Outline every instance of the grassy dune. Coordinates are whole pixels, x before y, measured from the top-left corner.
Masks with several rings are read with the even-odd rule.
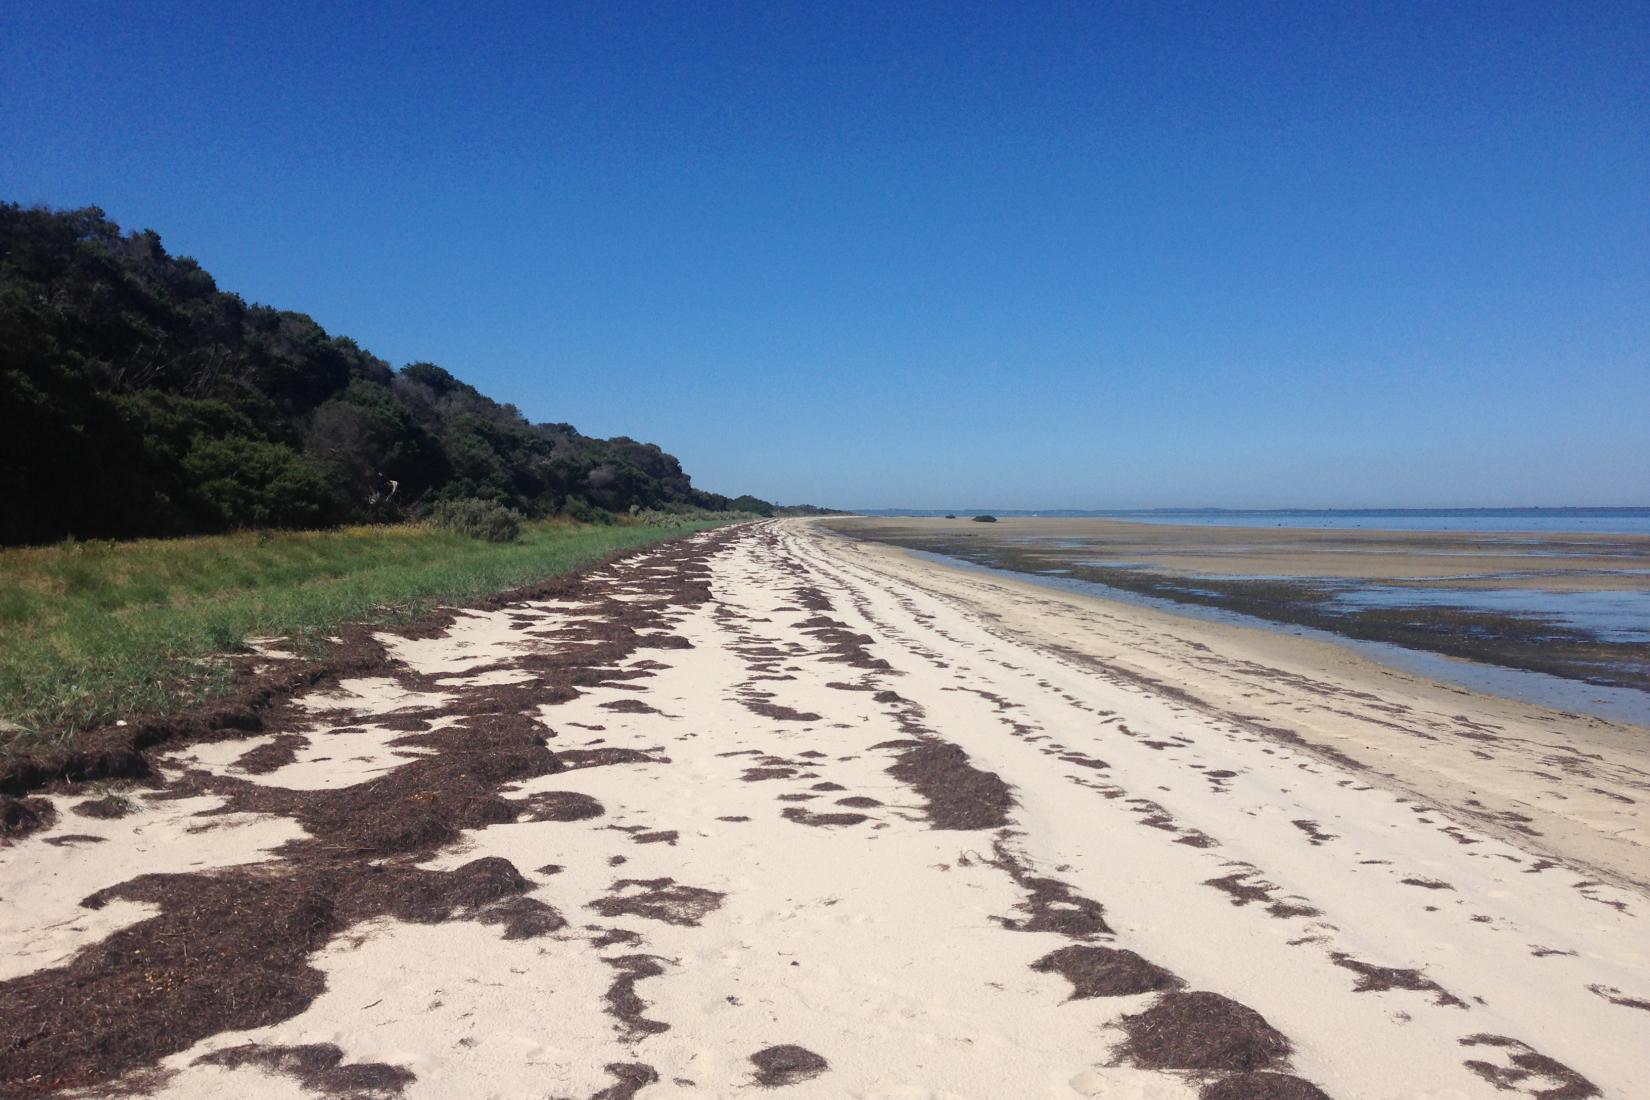
[[[494,544],[421,526],[362,527],[322,532],[251,533],[214,537],[123,542],[71,542],[49,547],[0,549],[0,754],[61,743],[82,729],[138,714],[161,712],[228,686],[231,671],[211,658],[255,637],[283,636],[308,646],[343,622],[393,622],[442,603],[471,599],[578,569],[611,554],[717,524],[703,521],[675,526],[594,526],[549,522],[527,525],[518,542]]]

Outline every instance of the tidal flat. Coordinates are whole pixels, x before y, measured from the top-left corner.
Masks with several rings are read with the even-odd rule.
[[[1441,532],[1232,527],[1134,523],[1107,519],[1011,518],[988,524],[968,519],[855,517],[829,524],[844,534],[1051,580],[1085,583],[1194,608],[1215,608],[1272,623],[1311,628],[1340,636],[1617,688],[1650,691],[1650,536],[1564,532]]]

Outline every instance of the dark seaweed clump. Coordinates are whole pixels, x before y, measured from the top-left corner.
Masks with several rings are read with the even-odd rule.
[[[1073,944],[1050,953],[1033,964],[1032,969],[1042,972],[1056,972],[1066,978],[1073,986],[1072,999],[1134,995],[1177,988],[1184,984],[1170,972],[1146,960],[1133,951],[1085,944]]]
[[[1123,1052],[1136,1064],[1146,1068],[1203,1071],[1252,1071],[1270,1068],[1286,1059],[1291,1049],[1287,1039],[1255,1011],[1222,995],[1206,991],[1168,992],[1145,1012],[1124,1017],[1122,1025],[1127,1037]]]
[[[825,1058],[803,1047],[788,1044],[766,1048],[750,1056],[750,1061],[757,1066],[756,1082],[763,1087],[771,1088],[795,1084],[817,1076],[829,1067]]]

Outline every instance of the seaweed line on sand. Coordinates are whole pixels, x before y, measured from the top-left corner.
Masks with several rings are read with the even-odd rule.
[[[532,816],[579,817],[599,809],[572,799],[508,799],[505,787],[567,767],[546,742],[551,733],[535,719],[540,704],[576,697],[580,687],[611,680],[616,666],[638,650],[683,645],[668,631],[667,612],[697,607],[709,599],[707,560],[738,534],[735,529],[640,551],[656,567],[625,578],[626,587],[648,586],[646,603],[606,595],[615,582],[609,565],[535,589],[530,597],[581,601],[600,613],[574,626],[590,643],[531,656],[535,682],[480,688],[451,704],[401,715],[405,745],[426,751],[373,780],[342,789],[289,790],[194,770],[168,782],[156,778],[145,753],[160,745],[270,731],[306,717],[287,701],[297,692],[335,682],[346,673],[392,677],[408,690],[430,690],[430,680],[387,660],[383,647],[358,630],[342,654],[308,668],[257,679],[236,701],[95,739],[82,754],[13,766],[4,780],[11,788],[112,774],[150,778],[167,798],[212,793],[225,801],[218,813],[255,812],[293,817],[306,831],[263,864],[196,873],[145,875],[97,892],[82,903],[94,908],[116,898],[148,902],[160,911],[83,949],[65,963],[0,983],[0,1090],[40,1093],[102,1085],[221,1032],[267,1026],[302,1013],[325,986],[310,957],[351,926],[382,915],[422,924],[469,919],[500,926],[502,936],[526,939],[564,926],[559,912],[527,895],[534,886],[505,858],[478,859],[448,872],[415,866],[469,830]],[[366,1075],[388,1088],[389,1072],[329,1063],[331,1052],[303,1049],[244,1053],[244,1059],[317,1081]],[[412,636],[438,636],[454,621],[450,610],[401,631]],[[622,758],[582,761],[587,766],[631,762]]]

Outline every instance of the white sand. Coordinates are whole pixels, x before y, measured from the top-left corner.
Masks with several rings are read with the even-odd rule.
[[[639,1096],[744,1096],[753,1087],[751,1053],[796,1043],[829,1059],[828,1071],[780,1091],[785,1097],[1079,1097],[1192,1100],[1200,1081],[1118,1060],[1116,1020],[1151,1005],[1156,995],[1069,1000],[1070,983],[1029,964],[1070,940],[1001,927],[1026,894],[991,857],[995,832],[930,829],[919,794],[885,772],[896,753],[873,745],[910,736],[872,693],[827,687],[862,677],[802,631],[794,587],[810,583],[893,670],[875,679],[925,709],[924,725],[1014,787],[1010,851],[1103,905],[1115,936],[1104,939],[1259,1011],[1294,1042],[1293,1070],[1342,1100],[1446,1100],[1534,1095],[1558,1083],[1538,1073],[1501,1089],[1463,1064],[1472,1057],[1506,1067],[1509,1049],[1461,1044],[1475,1033],[1511,1036],[1582,1073],[1611,1097],[1650,1097],[1650,1012],[1610,1000],[1650,999],[1650,907],[1644,732],[1554,715],[1385,672],[1342,652],[941,569],[901,554],[786,522],[775,547],[748,537],[713,560],[714,604],[672,615],[692,649],[640,651],[636,659],[668,665],[630,688],[600,688],[540,711],[556,749],[616,747],[650,750],[662,762],[590,768],[536,778],[508,794],[577,790],[599,799],[607,813],[587,821],[502,824],[470,833],[426,865],[448,869],[486,855],[507,857],[570,922],[559,934],[516,942],[477,922],[362,924],[313,957],[328,990],[299,1016],[257,1031],[219,1034],[171,1058],[162,1097],[305,1095],[290,1078],[192,1064],[201,1054],[242,1043],[336,1043],[348,1062],[385,1062],[414,1072],[407,1097],[591,1097],[614,1083],[608,1064],[647,1063],[660,1075]],[[28,972],[145,915],[146,906],[77,911],[78,897],[142,871],[254,861],[299,830],[288,820],[261,817],[195,835],[186,801],[132,819],[74,819],[0,852],[0,946],[13,974]],[[252,780],[297,788],[323,786],[330,766],[357,783],[399,764],[374,715],[424,703],[388,678],[313,697],[309,746],[295,763]],[[519,624],[503,613],[460,617],[449,637],[398,647],[399,657],[458,695],[464,671],[556,645],[555,618],[577,608],[539,606]],[[596,912],[593,901],[637,892],[617,881],[663,878],[726,895],[693,926]],[[620,957],[654,956],[664,973],[636,983],[646,1016],[670,1029],[633,1035],[602,1009]],[[1362,991],[1335,956],[1419,971],[1462,1004],[1429,990]],[[1278,917],[1206,884],[1235,874],[1317,914]],[[826,813],[850,795],[879,800],[862,823],[818,828],[782,818],[787,807]],[[177,761],[224,772],[263,737],[180,750]],[[1354,756],[1369,767],[1352,769],[1256,729],[1259,722]],[[750,688],[818,720],[765,719],[740,701]],[[745,782],[753,751],[798,763],[795,775]],[[69,832],[109,836],[106,844],[48,847],[45,838]],[[663,714],[614,712],[601,704],[638,697]],[[617,927],[640,938],[599,948],[591,941]],[[627,584],[648,568],[644,560],[606,571]],[[1095,770],[1070,762],[1079,752],[1109,765]],[[161,840],[155,857],[130,838]],[[1196,699],[1144,685],[1148,677]]]
[[[224,804],[219,797],[202,797],[158,801],[137,793],[131,800],[132,813],[117,819],[96,819],[73,814],[71,808],[87,797],[54,797],[52,801],[61,819],[56,828],[18,844],[0,847],[0,981],[63,963],[79,949],[154,914],[155,906],[123,900],[111,901],[98,910],[80,906],[82,898],[142,874],[191,872],[258,861],[284,842],[303,836],[303,830],[292,820],[261,815],[212,813]]]

